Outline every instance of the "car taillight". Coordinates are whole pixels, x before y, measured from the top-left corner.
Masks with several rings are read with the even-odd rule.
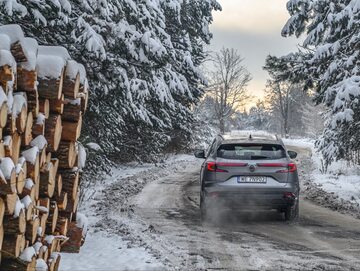
[[[217,162],[219,163],[211,162],[207,162],[207,170],[211,172],[229,172],[226,170],[217,168],[220,166],[221,167],[244,167],[248,165],[247,163],[235,163]]]
[[[297,168],[295,163],[258,163],[257,166],[260,167],[282,167],[286,168],[286,169],[275,171],[278,173],[285,173],[294,172],[298,169]]]
[[[290,163],[287,165],[287,169],[283,170],[276,171],[279,173],[289,173],[294,172],[298,169],[297,168],[295,163]]]

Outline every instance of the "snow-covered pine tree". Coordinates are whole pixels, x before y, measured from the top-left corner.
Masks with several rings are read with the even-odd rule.
[[[360,136],[357,132],[359,124],[359,100],[360,90],[359,51],[360,37],[359,33],[360,13],[360,2],[356,0],[290,0],[287,4],[287,8],[291,16],[282,31],[283,36],[300,35],[305,34],[305,40],[301,51],[272,62],[277,68],[279,79],[282,75],[289,79],[298,77],[307,81],[305,85],[313,87],[317,94],[316,100],[326,105],[329,109],[326,120],[324,133],[317,143],[328,163],[340,158],[346,158],[348,152],[359,149]],[[285,67],[292,72],[285,72]]]
[[[203,80],[199,67],[204,55],[203,45],[211,40],[209,25],[212,21],[212,10],[221,8],[215,0],[193,0],[189,1],[173,0],[88,0],[80,1],[70,0],[48,1],[2,0],[0,4],[1,24],[10,23],[19,23],[25,30],[27,35],[35,37],[42,44],[59,44],[65,46],[76,60],[86,65],[91,90],[90,109],[85,118],[84,141],[99,143],[107,156],[113,159],[126,160],[138,159],[143,161],[153,159],[171,142],[186,143],[176,138],[188,138],[193,117],[190,109],[198,100],[202,93],[201,87]]]

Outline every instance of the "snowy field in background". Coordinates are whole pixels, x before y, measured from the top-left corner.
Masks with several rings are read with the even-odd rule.
[[[283,139],[285,144],[291,146],[295,146],[303,148],[310,148],[312,151],[312,160],[314,164],[314,169],[311,174],[313,182],[320,186],[324,190],[329,193],[334,193],[341,199],[360,205],[360,167],[355,165],[349,165],[349,163],[343,160],[335,162],[328,167],[327,172],[322,172],[322,158],[321,154],[317,153],[315,149],[313,140],[305,139]]]
[[[165,268],[163,264],[142,247],[129,247],[128,242],[122,239],[120,235],[115,234],[109,234],[105,229],[95,226],[100,218],[95,215],[94,208],[98,207],[101,196],[101,191],[113,183],[131,176],[153,169],[157,166],[160,167],[180,161],[194,160],[193,156],[185,155],[172,155],[167,157],[165,162],[157,165],[132,163],[118,166],[112,170],[111,176],[105,178],[103,182],[97,185],[93,190],[87,192],[91,197],[85,200],[83,205],[80,207],[80,211],[88,216],[89,224],[89,231],[84,245],[81,249],[80,254],[74,254],[62,253],[60,271],[104,271],[127,270],[164,270]],[[106,212],[105,208],[103,211]]]

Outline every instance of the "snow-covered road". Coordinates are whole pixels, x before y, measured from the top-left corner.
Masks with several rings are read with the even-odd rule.
[[[184,270],[219,269],[230,270],[347,270],[360,266],[360,225],[359,220],[316,205],[304,199],[301,202],[301,213],[299,222],[294,224],[284,222],[280,214],[269,212],[254,214],[245,213],[238,215],[231,213],[219,214],[218,218],[212,222],[202,223],[199,218],[198,194],[199,190],[198,171],[201,162],[188,158],[157,169],[138,173],[124,181],[123,179],[113,183],[103,193],[103,200],[96,210],[103,217],[95,224],[100,228],[105,228],[109,234],[121,236],[126,239],[128,248],[143,248],[148,255],[139,259],[146,259],[148,265],[140,265],[134,262],[133,268],[138,269],[177,269]],[[310,152],[307,148],[296,148],[300,155],[299,160],[305,161]],[[131,264],[127,263],[126,267],[120,265],[114,266],[111,270],[131,269]],[[137,187],[130,189],[127,184],[138,182]],[[119,193],[128,195],[128,197],[119,197]],[[106,270],[98,267],[93,270]],[[307,168],[300,168],[305,172]]]

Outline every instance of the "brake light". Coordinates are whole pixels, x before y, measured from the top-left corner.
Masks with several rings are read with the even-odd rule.
[[[282,167],[286,168],[286,169],[275,171],[278,173],[285,173],[294,172],[298,169],[297,168],[295,163],[288,163],[290,164],[284,163],[258,163],[257,166],[260,167]]]
[[[288,173],[295,172],[297,169],[297,167],[295,163],[290,163],[287,165],[287,169],[283,170],[276,171],[279,173]]]
[[[211,172],[229,172],[226,170],[217,168],[220,166],[223,167],[245,167],[249,164],[245,163],[231,163],[221,162],[217,163],[213,162],[207,162],[207,170]]]

